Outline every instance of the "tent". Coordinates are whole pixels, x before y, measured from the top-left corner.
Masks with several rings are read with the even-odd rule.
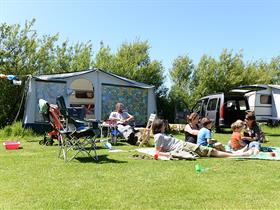
[[[38,103],[39,99],[43,99],[55,105],[57,96],[64,96],[67,107],[75,107],[79,117],[82,112],[80,111],[85,109],[85,117],[87,118],[99,120],[107,120],[110,112],[114,110],[116,102],[120,102],[124,104],[128,112],[135,116],[135,125],[144,125],[151,113],[156,113],[155,90],[153,86],[138,82],[110,73],[95,68],[94,69],[78,72],[50,75],[30,76],[28,82],[27,95],[25,105],[25,109],[23,122],[23,126],[31,128],[35,131],[39,132],[46,129],[47,124],[38,111]]]

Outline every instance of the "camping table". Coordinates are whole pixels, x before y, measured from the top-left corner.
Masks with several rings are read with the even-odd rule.
[[[107,136],[106,136],[107,138],[110,134],[110,130],[111,132],[112,128],[116,129],[117,125],[118,124],[112,123],[110,122],[112,121],[104,121],[104,122],[99,124],[99,126],[101,133],[101,137],[106,137],[104,136],[103,135],[103,128],[106,128],[107,130]]]

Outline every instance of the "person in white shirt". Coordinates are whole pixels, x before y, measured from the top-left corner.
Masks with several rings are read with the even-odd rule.
[[[124,105],[121,103],[117,103],[115,107],[115,111],[111,112],[110,117],[109,115],[109,120],[114,121],[115,121],[118,130],[124,137],[128,142],[129,143],[135,145],[137,141],[137,138],[135,137],[135,133],[133,129],[128,123],[134,120],[134,116],[129,114],[129,113],[124,111]]]

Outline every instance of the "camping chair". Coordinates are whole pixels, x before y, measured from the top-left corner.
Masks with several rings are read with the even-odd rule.
[[[63,157],[65,162],[70,161],[76,157],[80,152],[87,155],[95,160],[99,160],[96,152],[96,134],[98,133],[94,130],[98,128],[98,123],[92,123],[91,128],[82,123],[88,123],[84,121],[77,120],[68,115],[67,109],[65,103],[64,98],[60,96],[57,99],[57,104],[61,111],[60,111],[64,118],[66,123],[63,129],[59,130],[60,135],[59,136],[60,146],[59,157]]]
[[[94,160],[98,160],[98,158],[96,150],[96,140],[94,131],[92,129],[88,129],[81,131],[77,131],[75,127],[73,127],[69,126],[67,130],[65,129],[60,131],[59,139],[60,143],[59,157],[62,157],[65,161],[66,162],[70,161],[75,158],[80,153],[82,153],[88,156],[88,157],[92,157]]]
[[[145,128],[135,128],[135,130],[139,131],[138,133],[138,137],[139,147],[144,145],[148,145],[150,139],[151,131],[153,123],[156,118],[156,114],[150,114],[150,116],[148,120],[147,124]]]
[[[50,123],[51,126],[53,130],[47,133],[45,133],[44,138],[44,139],[39,141],[40,146],[41,145],[45,145],[50,146],[48,145],[53,145],[54,141],[54,139],[57,139],[58,141],[59,132],[63,127],[62,123],[61,125],[62,118],[61,120],[62,115],[61,115],[59,110],[57,106],[49,103],[43,99],[39,99],[39,105],[38,103],[39,109],[39,113],[41,113],[44,119],[45,120]]]

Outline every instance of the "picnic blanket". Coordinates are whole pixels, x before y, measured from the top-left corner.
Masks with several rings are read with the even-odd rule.
[[[269,160],[280,160],[280,147],[262,147],[260,153],[256,155],[252,155],[247,157],[246,156],[242,157],[234,157],[232,158],[243,159],[252,159]],[[155,152],[155,149],[153,148],[138,148],[140,149],[136,149],[136,151],[153,156],[154,156]],[[163,156],[159,156],[158,159],[163,160],[170,160],[170,158]]]
[[[260,153],[256,155],[252,155],[247,157],[235,157],[233,158],[244,159],[251,159],[268,160],[278,160],[279,162],[280,158],[280,147],[262,147]]]
[[[135,150],[141,153],[147,154],[153,156],[155,155],[155,149],[154,147],[150,148],[152,147],[148,148],[140,148]],[[158,158],[158,159],[163,160],[170,160],[170,158],[163,156],[159,155]]]
[[[198,156],[186,151],[173,151],[175,152],[171,152],[172,156],[173,157],[168,157],[160,155],[159,154],[158,159],[162,160],[181,159],[189,160],[193,160],[197,159]],[[136,149],[136,151],[150,155],[154,156],[155,154],[155,148],[138,148],[140,149]]]

